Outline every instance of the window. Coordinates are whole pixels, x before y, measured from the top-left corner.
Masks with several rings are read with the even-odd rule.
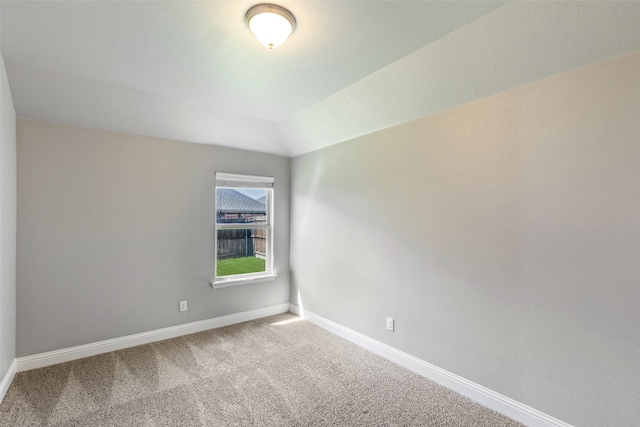
[[[215,266],[213,287],[218,288],[274,278],[273,265],[273,194],[274,178],[223,173],[217,172],[216,179]]]

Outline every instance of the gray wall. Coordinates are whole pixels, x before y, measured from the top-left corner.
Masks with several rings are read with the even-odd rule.
[[[17,122],[18,159],[17,353],[19,357],[285,303],[289,297],[289,158],[206,145],[194,144],[58,125],[20,118]],[[275,267],[279,277],[273,281],[216,290],[212,290],[209,283],[213,279],[215,171],[275,176]],[[179,313],[179,300],[188,300],[189,311]]]
[[[301,300],[304,308],[577,426],[640,426],[640,101],[640,52],[519,88],[497,96],[292,159],[291,303]],[[385,316],[396,318],[396,332],[385,331]]]
[[[0,243],[0,380],[5,376],[9,367],[15,358],[16,344],[16,118],[11,94],[2,57],[0,56],[1,71],[0,76]]]

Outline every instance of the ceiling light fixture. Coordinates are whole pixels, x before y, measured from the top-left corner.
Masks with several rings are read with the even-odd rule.
[[[252,7],[246,12],[245,19],[247,25],[254,34],[260,43],[271,49],[282,45],[295,30],[296,26],[296,20],[293,14],[288,10],[280,6],[273,4],[257,4]]]

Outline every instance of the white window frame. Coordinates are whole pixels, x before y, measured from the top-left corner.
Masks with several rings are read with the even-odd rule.
[[[273,242],[274,238],[273,215],[273,206],[274,178],[261,176],[235,174],[229,173],[217,172],[214,199],[218,188],[243,188],[264,189],[266,193],[266,222],[262,224],[249,223],[245,224],[219,224],[217,220],[217,206],[215,206],[214,255],[214,268],[213,273],[214,279],[211,284],[214,289],[227,287],[263,281],[272,280],[277,276],[274,271],[273,264]],[[259,229],[267,229],[265,265],[265,271],[263,272],[240,274],[229,276],[218,276],[217,271],[218,249],[218,230],[241,229]]]

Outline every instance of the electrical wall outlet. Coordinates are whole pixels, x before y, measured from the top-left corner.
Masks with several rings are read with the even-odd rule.
[[[386,326],[387,324],[387,330],[394,332],[394,319],[390,317],[387,317],[387,321]]]
[[[179,310],[181,312],[187,311],[188,309],[187,304],[187,300],[182,300],[184,301],[180,301]]]

